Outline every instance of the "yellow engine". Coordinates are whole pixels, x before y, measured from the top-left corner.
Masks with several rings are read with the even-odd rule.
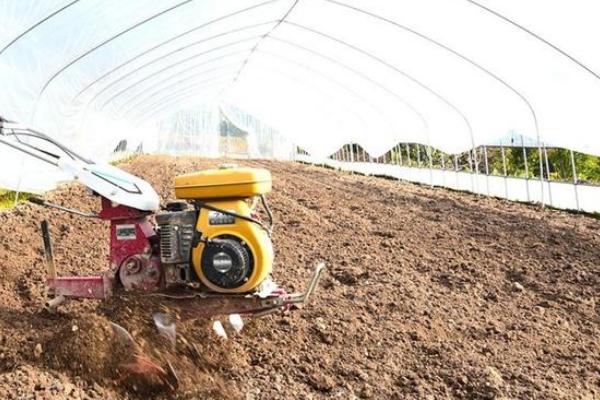
[[[268,170],[251,168],[227,168],[223,169],[208,170],[175,177],[175,193],[177,198],[194,202],[196,212],[195,239],[189,248],[191,253],[191,264],[196,275],[205,286],[212,291],[223,293],[245,293],[256,289],[271,272],[273,259],[273,250],[270,238],[270,227],[260,220],[255,208],[260,201],[271,219],[271,214],[264,196],[271,190],[271,174]]]

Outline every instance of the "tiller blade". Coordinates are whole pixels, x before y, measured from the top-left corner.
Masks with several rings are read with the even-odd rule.
[[[161,297],[161,305],[169,309],[177,310],[180,318],[185,319],[235,314],[248,315],[259,317],[279,312],[284,313],[307,303],[310,297],[316,288],[325,265],[321,263],[315,269],[304,291],[300,293],[288,294],[284,289],[276,289],[269,295],[263,298],[255,294],[241,295],[226,295],[188,292],[179,294],[157,293],[146,294],[145,297]]]

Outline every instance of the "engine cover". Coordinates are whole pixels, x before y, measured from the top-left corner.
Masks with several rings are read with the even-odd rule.
[[[194,270],[202,283],[212,291],[223,293],[245,293],[256,289],[263,280],[271,273],[273,258],[272,244],[268,233],[256,223],[206,208],[201,208],[195,230],[202,233],[203,237],[209,239],[208,243],[200,242],[192,251],[192,259]],[[231,200],[215,200],[207,204],[213,207],[244,216],[250,217],[251,211],[246,201],[241,198]]]

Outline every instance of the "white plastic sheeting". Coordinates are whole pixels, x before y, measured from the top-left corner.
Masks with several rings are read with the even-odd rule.
[[[196,156],[207,157],[217,157],[219,154],[219,125],[218,110],[214,109],[200,108],[194,108],[189,110],[181,110],[168,118],[163,120],[159,124],[159,133],[156,137],[155,141],[145,148],[145,151],[164,154]]]
[[[143,151],[156,153],[178,155],[189,155],[205,157],[232,156],[251,158],[270,158],[290,160],[294,157],[295,147],[288,139],[277,131],[243,111],[233,106],[218,108],[195,107],[179,111],[160,122],[158,126],[159,133],[154,141],[147,141]],[[241,152],[226,152],[221,141],[227,138],[227,133],[222,131],[221,124],[226,120],[245,134],[240,143],[245,147]]]
[[[399,142],[421,143],[454,153],[504,137],[511,132],[579,151],[600,155],[600,26],[596,20],[600,10],[598,1],[518,0],[177,0],[95,0],[0,0],[0,115],[31,125],[95,157],[107,155],[122,138],[131,143],[154,141],[156,150],[163,146],[159,123],[183,108],[198,107],[243,110],[316,156],[326,156],[348,142],[358,143],[374,156],[381,155]]]
[[[48,168],[47,164],[41,161],[36,160],[28,156],[18,154],[15,152],[4,149],[0,149],[0,188],[19,190],[23,192],[38,193],[53,189],[58,181],[67,181],[71,179],[68,175],[61,173],[57,168]]]
[[[289,160],[295,158],[296,147],[286,136],[282,135],[276,130],[257,119],[253,116],[248,114],[236,107],[231,106],[221,107],[221,111],[226,117],[230,121],[237,127],[247,133],[248,150],[246,156],[250,158],[269,158],[274,159]]]

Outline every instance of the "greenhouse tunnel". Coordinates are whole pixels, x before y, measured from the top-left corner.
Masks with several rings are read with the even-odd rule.
[[[596,111],[600,100],[600,57],[595,50],[598,28],[591,17],[599,6],[581,0],[576,8],[556,2],[480,1],[387,1],[287,0],[222,2],[212,1],[157,1],[149,5],[134,1],[71,1],[21,2],[5,1],[0,4],[3,21],[0,33],[0,73],[4,81],[0,101],[3,118],[40,130],[93,158],[106,159],[121,139],[150,153],[169,152],[219,157],[219,127],[224,118],[248,132],[247,156],[293,159],[301,147],[313,160],[328,159],[344,145],[358,145],[373,158],[381,157],[402,143],[420,145],[452,155],[500,142],[510,136],[525,138],[542,152],[542,147],[561,148],[592,155],[600,155],[600,116]],[[3,148],[2,171],[17,164],[21,174],[2,174],[0,185],[15,190],[40,191],[61,177],[40,177],[38,164]],[[538,157],[538,165],[529,166],[542,180],[551,173],[544,173],[543,157]],[[553,25],[554,19],[577,20],[577,25]],[[477,168],[484,172],[484,162],[472,155]],[[264,141],[273,142],[265,153]],[[185,149],[177,149],[177,142],[185,143]]]
[[[599,0],[0,0],[0,399],[407,399],[600,399],[600,39]]]

